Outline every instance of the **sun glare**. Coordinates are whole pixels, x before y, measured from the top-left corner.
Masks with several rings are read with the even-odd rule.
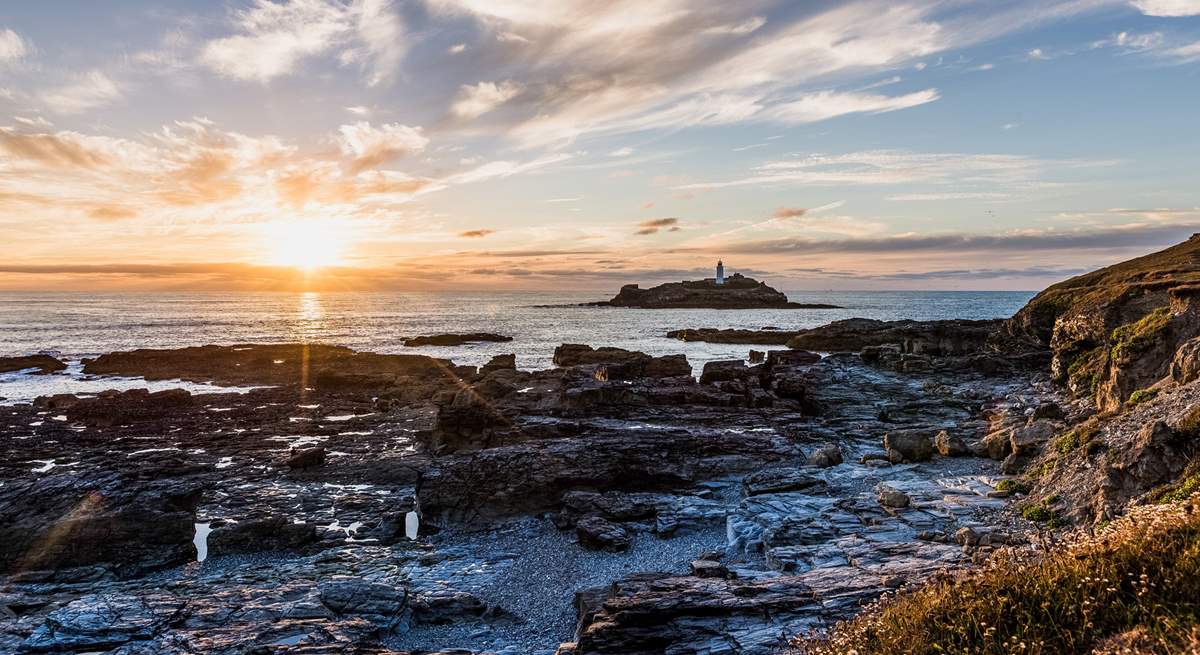
[[[341,264],[346,239],[339,225],[326,222],[292,222],[271,224],[266,230],[265,239],[266,258],[269,263],[282,266],[288,266],[309,270]]]

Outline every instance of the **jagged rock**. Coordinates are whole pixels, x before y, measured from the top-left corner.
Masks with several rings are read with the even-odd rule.
[[[515,354],[503,354],[494,356],[485,364],[481,367],[479,372],[480,376],[486,376],[494,372],[499,371],[516,370],[516,361]]]
[[[766,367],[767,371],[773,371],[779,368],[785,368],[806,366],[821,361],[821,355],[804,350],[794,349],[787,350],[775,350],[767,352]]]
[[[836,321],[825,326],[800,331],[787,345],[792,348],[830,352],[839,351],[861,352],[864,348],[875,346],[896,345],[901,353],[930,356],[965,355],[974,353],[984,348],[988,340],[1001,326],[1001,321],[978,321],[958,320],[932,321],[889,321],[855,318]]]
[[[317,537],[315,527],[306,523],[295,523],[285,516],[268,516],[248,519],[215,527],[207,539],[210,556],[219,555],[293,549],[315,542]]]
[[[491,333],[482,332],[478,333],[452,334],[444,334],[421,336],[406,339],[403,343],[408,347],[435,346],[455,346],[481,342],[506,342],[513,341],[512,337]]]
[[[5,373],[30,369],[36,369],[37,374],[47,374],[67,369],[67,364],[49,355],[38,354],[36,355],[9,357],[0,357],[0,373]]]
[[[1054,424],[1045,420],[1035,420],[1025,426],[1012,429],[1010,437],[1011,450],[1013,454],[1021,454],[1035,450],[1050,439],[1057,432]]]
[[[1013,428],[1003,428],[991,432],[984,436],[981,442],[981,447],[988,457],[994,460],[1002,460],[1012,453],[1012,442]]]
[[[665,378],[692,375],[691,366],[684,355],[673,355],[653,357],[644,353],[611,347],[594,348],[581,344],[563,344],[555,348],[553,363],[563,367],[588,365],[605,367],[609,379],[627,379],[641,377]]]
[[[937,433],[934,438],[935,447],[939,454],[948,457],[953,457],[964,456],[970,454],[970,450],[965,441],[959,436],[950,434],[947,430],[942,430]]]
[[[305,469],[323,465],[326,460],[326,451],[322,446],[313,448],[296,450],[287,459],[287,466],[292,469]]]
[[[362,616],[386,632],[394,631],[403,624],[403,613],[406,607],[407,595],[405,590],[389,584],[364,580],[360,578],[347,576],[337,576],[320,582],[318,589],[320,603],[336,615],[343,616]]]
[[[747,496],[795,491],[816,491],[822,489],[826,486],[825,481],[807,474],[801,468],[772,468],[753,473],[745,477],[742,482],[744,490]]]
[[[628,550],[631,544],[632,537],[628,530],[621,526],[596,516],[582,518],[576,525],[576,533],[579,543],[585,548],[596,550],[604,550],[616,552]]]
[[[898,509],[908,507],[911,502],[911,498],[903,492],[890,487],[882,486],[877,490],[877,497],[879,504],[885,507]]]
[[[1108,508],[1116,507],[1138,494],[1172,480],[1184,470],[1186,459],[1183,454],[1181,438],[1164,422],[1160,420],[1143,426],[1129,447],[1110,453],[1107,459],[1108,467],[1101,485],[1099,502]]]
[[[27,651],[61,653],[66,652],[107,650],[135,641],[144,641],[152,639],[181,617],[186,606],[184,601],[168,594],[156,594],[140,596],[115,594],[84,596],[49,614],[44,622],[21,646]]]
[[[894,452],[899,454],[904,460],[913,461],[924,461],[930,459],[934,452],[933,440],[929,430],[895,430],[887,432],[882,443],[889,455]]]
[[[766,353],[762,351],[754,350],[750,350],[748,354],[748,360],[751,364],[755,364],[764,362],[766,357]]]
[[[843,455],[841,449],[835,444],[828,444],[820,447],[808,454],[806,463],[812,466],[823,468],[839,465],[843,463]]]
[[[60,395],[35,400],[35,404],[48,408],[56,408],[64,412],[70,420],[80,422],[90,426],[107,427],[159,420],[172,414],[181,408],[194,404],[193,396],[185,389],[170,389],[151,393],[146,389],[133,389],[125,391],[106,390],[90,398],[76,398],[72,396]]]
[[[1186,384],[1200,377],[1200,336],[1189,340],[1180,345],[1176,351],[1170,367],[1170,375],[1172,379],[1181,384]]]
[[[1065,412],[1059,404],[1054,402],[1047,402],[1036,407],[1032,416],[1033,421],[1042,419],[1057,420],[1064,420],[1066,416]]]
[[[725,565],[717,561],[700,559],[692,561],[690,565],[691,575],[702,578],[727,578],[731,576],[731,573]]]
[[[716,382],[728,381],[741,379],[746,376],[748,370],[744,360],[722,360],[720,361],[712,361],[705,363],[700,379],[701,384],[708,384]]]
[[[602,607],[581,627],[574,651],[580,655],[625,655],[669,652],[680,655],[727,652],[759,653],[779,644],[788,634],[783,626],[774,623],[815,604],[817,600],[809,587],[795,578],[783,577],[750,581],[650,573],[636,574],[616,583]]]

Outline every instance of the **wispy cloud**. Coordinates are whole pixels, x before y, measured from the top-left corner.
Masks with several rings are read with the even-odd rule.
[[[0,65],[16,62],[25,58],[30,52],[30,48],[22,37],[16,32],[10,29],[0,29]]]
[[[69,83],[44,91],[39,97],[49,110],[61,114],[77,114],[108,105],[123,97],[119,85],[102,71],[94,70],[78,76]]]
[[[401,156],[414,154],[422,151],[430,141],[422,133],[421,128],[395,124],[385,124],[375,128],[367,121],[360,121],[353,124],[342,125],[339,129],[338,142],[342,153],[353,158],[351,169],[356,173],[368,168],[372,168]]]
[[[509,80],[500,82],[481,82],[474,85],[463,85],[451,108],[451,112],[457,117],[467,119],[476,118],[491,111],[510,100],[521,92],[522,86],[515,82]]]
[[[1183,17],[1200,15],[1200,0],[1132,0],[1131,4],[1146,15],[1160,17]]]
[[[495,233],[495,231],[490,229],[476,229],[464,231],[459,233],[458,236],[462,238],[482,238]]]
[[[664,229],[671,231],[678,231],[680,222],[678,218],[671,217],[667,218],[653,219],[640,222],[635,233],[637,235],[648,235],[655,234]]]

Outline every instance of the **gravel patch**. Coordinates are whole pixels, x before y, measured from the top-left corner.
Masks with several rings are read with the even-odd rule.
[[[389,647],[400,649],[439,649],[460,648],[518,653],[552,653],[559,643],[572,640],[577,619],[573,605],[575,591],[607,585],[631,573],[653,571],[686,573],[692,560],[705,552],[724,549],[727,541],[723,524],[663,539],[646,533],[636,534],[629,552],[617,553],[585,550],[577,544],[573,531],[560,531],[546,518],[537,518],[513,522],[493,531],[477,533],[442,532],[432,539],[440,546],[465,546],[483,558],[507,553],[515,556],[513,564],[499,572],[478,594],[486,603],[498,606],[516,617],[517,621],[498,621],[488,625],[418,625],[406,634],[389,640]]]

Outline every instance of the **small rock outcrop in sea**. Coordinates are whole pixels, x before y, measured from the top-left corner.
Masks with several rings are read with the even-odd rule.
[[[66,364],[52,356],[43,354],[25,356],[7,357],[0,357],[0,373],[5,373],[31,369],[36,369],[36,373],[43,374],[56,372],[67,368]]]
[[[636,284],[624,285],[615,297],[608,301],[593,303],[598,306],[662,309],[675,308],[744,309],[837,309],[836,305],[795,303],[789,302],[786,295],[754,279],[735,274],[725,279],[724,284],[717,284],[713,279],[668,283],[645,289]]]
[[[688,342],[696,341],[701,342],[731,344],[766,345],[785,345],[793,338],[798,335],[798,331],[792,331],[772,329],[750,330],[746,329],[722,329],[706,328],[690,329],[668,330],[666,337]]]
[[[408,347],[433,346],[454,346],[484,342],[506,342],[513,341],[512,337],[492,333],[478,332],[479,333],[445,334],[418,336],[406,339],[403,343]]]

